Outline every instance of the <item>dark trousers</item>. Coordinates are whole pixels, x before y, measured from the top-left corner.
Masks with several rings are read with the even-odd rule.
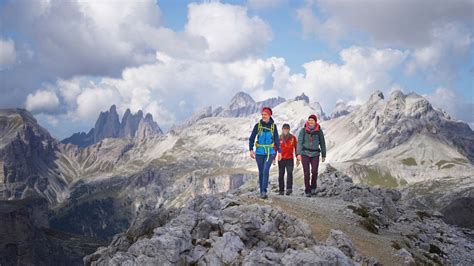
[[[319,163],[319,156],[311,157],[307,157],[309,156],[302,155],[302,164],[304,173],[305,193],[311,193],[311,189],[316,189],[317,184],[317,180]],[[310,178],[310,172],[311,174],[311,181]],[[310,165],[311,167],[311,172],[310,169]]]
[[[293,182],[293,178],[294,160],[292,159],[283,159],[278,162],[279,174],[278,183],[279,181],[279,191],[283,191],[285,190],[285,186],[284,179],[285,171],[286,169],[287,176],[286,189],[292,189]]]
[[[256,160],[259,172],[259,183],[260,193],[262,193],[266,194],[267,192],[268,185],[269,179],[269,173],[275,154],[273,154],[269,156],[265,155],[256,155]]]

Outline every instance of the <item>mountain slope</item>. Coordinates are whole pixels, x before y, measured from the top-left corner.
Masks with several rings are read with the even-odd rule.
[[[454,120],[444,112],[434,109],[426,99],[413,93],[406,95],[399,91],[395,91],[391,94],[389,99],[385,101],[382,93],[375,92],[365,104],[355,107],[353,111],[349,113],[322,123],[324,129],[327,136],[329,149],[328,156],[330,160],[340,167],[351,168],[351,174],[362,179],[367,179],[373,172],[390,177],[396,178],[395,182],[402,180],[410,183],[431,178],[438,178],[451,175],[456,176],[473,175],[472,165],[474,142],[474,133],[467,124]]]
[[[57,157],[58,147],[58,143],[45,129],[41,127],[30,113],[22,109],[2,109],[0,112],[0,135],[2,136],[0,140],[0,199],[13,199],[24,198],[31,194],[40,195],[48,199],[51,204],[62,200],[68,196],[67,183],[64,179],[62,179],[54,162]]]

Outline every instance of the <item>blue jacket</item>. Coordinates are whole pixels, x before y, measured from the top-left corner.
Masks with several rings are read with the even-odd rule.
[[[257,140],[258,144],[272,144],[274,141],[277,151],[281,153],[280,143],[278,131],[275,124],[274,127],[273,138],[270,130],[269,130],[274,122],[272,118],[268,121],[270,122],[266,123],[262,120],[260,120],[262,127],[265,127],[258,136]],[[258,122],[254,127],[250,136],[249,141],[249,151],[253,151],[254,146],[258,131]],[[265,147],[257,147],[255,153],[258,155],[267,155],[269,151],[271,155],[276,153],[274,148],[268,149],[263,148]]]

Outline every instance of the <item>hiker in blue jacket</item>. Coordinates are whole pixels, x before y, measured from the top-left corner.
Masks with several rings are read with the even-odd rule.
[[[278,152],[278,161],[281,161],[281,151],[278,130],[272,118],[272,110],[268,107],[264,107],[261,112],[262,118],[254,127],[249,140],[250,157],[256,160],[259,172],[259,178],[260,198],[265,199],[267,198],[267,189],[268,185],[270,168],[277,152]],[[253,150],[255,143],[256,151]]]

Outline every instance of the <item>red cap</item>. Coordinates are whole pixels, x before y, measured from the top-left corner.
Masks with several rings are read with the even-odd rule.
[[[317,116],[315,114],[311,114],[308,118],[309,119],[315,119],[313,120],[317,121]]]
[[[262,111],[260,112],[265,113],[266,113],[271,116],[272,114],[272,110],[268,107],[263,107]]]

